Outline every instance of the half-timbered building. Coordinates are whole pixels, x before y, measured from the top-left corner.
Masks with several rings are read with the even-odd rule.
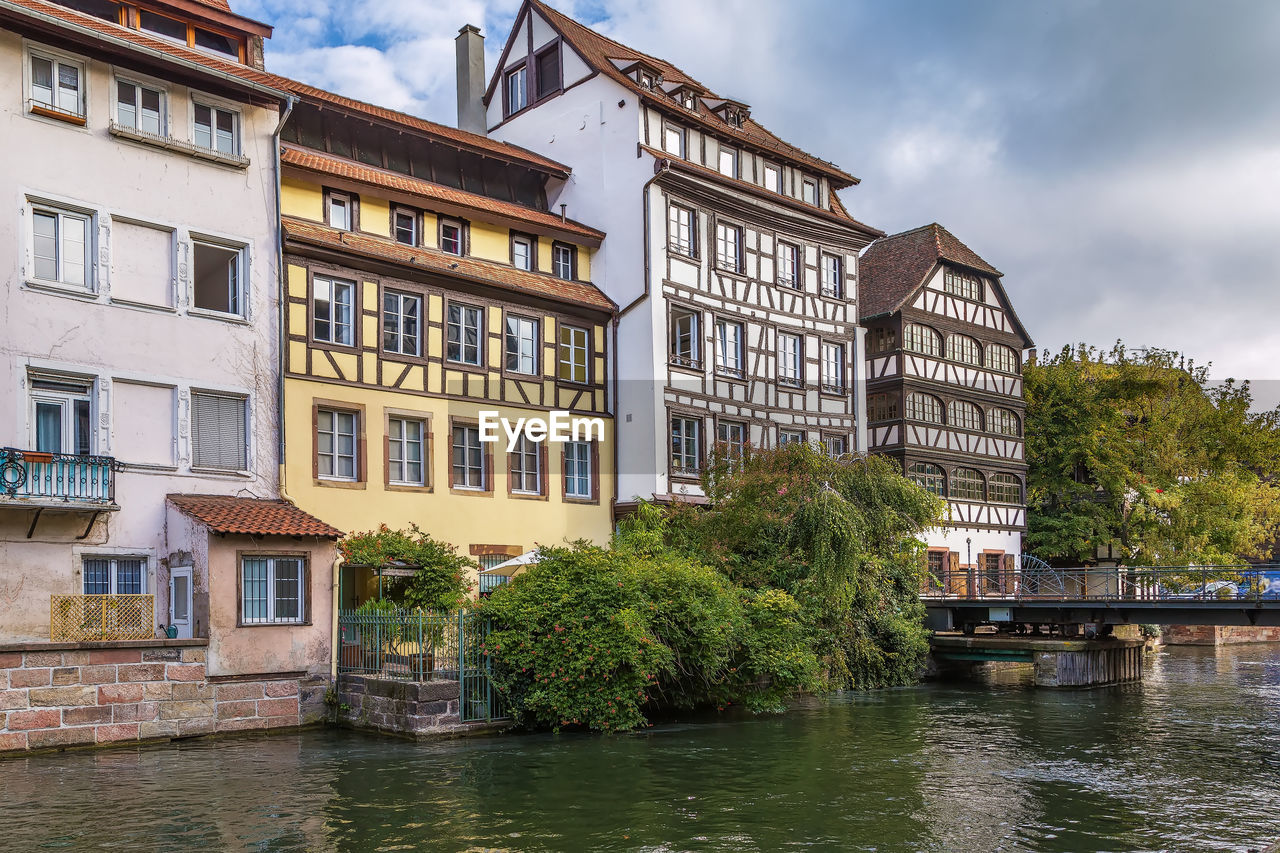
[[[932,577],[941,577],[947,569],[956,584],[970,584],[987,592],[1002,589],[1012,576],[1026,522],[1023,420],[1025,411],[1021,373],[1023,352],[1034,344],[1016,315],[1001,281],[1003,275],[940,225],[933,224],[875,241],[862,256],[860,282],[861,321],[866,328],[867,402],[870,451],[897,458],[909,478],[948,501],[948,523],[926,535]]]
[[[299,99],[282,134],[282,216],[286,309],[284,359],[285,483],[299,505],[349,531],[415,525],[489,567],[537,546],[584,538],[604,542],[611,532],[612,423],[606,398],[608,329],[614,306],[592,283],[592,256],[604,234],[546,209],[547,184],[570,177],[563,165],[504,143],[295,84]],[[553,410],[602,421],[604,430],[561,443],[523,435],[511,450],[501,429],[487,442],[483,420],[489,411],[513,425],[527,418],[549,419]],[[367,576],[346,571],[342,606],[353,606],[376,589]]]
[[[716,443],[732,454],[747,444],[766,447],[794,441],[819,442],[835,454],[865,449],[864,422],[859,418],[861,350],[856,311],[858,253],[880,232],[853,219],[835,194],[858,180],[836,166],[790,145],[756,122],[746,104],[716,94],[671,64],[606,38],[536,0],[528,0],[519,12],[486,91],[471,90],[460,73],[459,121],[477,112],[467,106],[483,98],[490,136],[521,144],[573,166],[574,178],[560,186],[552,205],[603,227],[610,235],[592,264],[602,288],[620,307],[617,324],[618,510],[625,511],[637,500],[697,497],[705,458]],[[475,66],[465,52],[480,56],[479,34],[464,29],[459,70]]]

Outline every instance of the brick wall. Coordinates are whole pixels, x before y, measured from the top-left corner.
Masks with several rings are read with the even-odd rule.
[[[455,681],[413,682],[367,676],[343,674],[339,676],[337,687],[339,705],[338,717],[341,722],[354,727],[424,737],[463,732],[476,728],[462,723],[459,714],[459,683]]]
[[[1227,645],[1264,642],[1280,642],[1280,628],[1270,627],[1242,626],[1162,626],[1162,641],[1167,645]]]
[[[215,682],[206,679],[206,643],[202,641],[150,641],[139,643],[32,644],[19,647],[0,647],[0,752],[164,739],[257,729],[292,727],[322,720],[325,680],[304,678],[260,679]]]

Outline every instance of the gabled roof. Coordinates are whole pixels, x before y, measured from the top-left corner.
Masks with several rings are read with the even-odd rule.
[[[562,220],[551,213],[434,183],[392,171],[370,166],[311,149],[285,143],[281,149],[281,161],[284,165],[325,175],[335,176],[385,189],[407,193],[468,211],[486,213],[528,224],[536,224],[544,230],[577,239],[591,246],[599,246],[604,236],[603,232],[569,219]]]
[[[526,0],[526,6],[540,13],[569,45],[593,69],[606,75],[640,96],[663,106],[678,110],[684,116],[713,132],[808,168],[827,176],[839,187],[857,183],[858,179],[831,163],[808,153],[782,140],[749,117],[738,127],[730,125],[715,115],[703,101],[717,99],[707,87],[685,74],[669,62],[630,48],[596,32],[552,8],[540,0]],[[701,93],[694,110],[683,109],[660,94],[641,87],[637,81],[619,69],[633,66],[639,60],[661,72],[665,85],[689,86]],[[486,97],[491,97],[498,77],[495,73]]]
[[[343,536],[342,532],[284,500],[214,495],[171,494],[166,497],[179,511],[203,524],[213,532],[225,534],[262,536],[267,535],[337,539]]]
[[[876,240],[864,252],[859,263],[858,288],[859,314],[864,320],[897,312],[912,298],[940,262],[956,265],[994,280],[1011,320],[1029,347],[1031,339],[1015,313],[998,279],[1004,275],[938,223],[931,224]]]
[[[521,270],[511,266],[470,257],[461,257],[426,248],[413,247],[385,238],[361,232],[347,232],[310,221],[287,216],[281,218],[286,240],[311,246],[330,249],[355,256],[397,264],[404,267],[454,278],[471,283],[581,306],[611,314],[617,306],[590,282],[564,280],[549,274]]]

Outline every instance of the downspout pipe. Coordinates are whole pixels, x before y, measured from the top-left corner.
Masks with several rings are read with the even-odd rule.
[[[284,394],[285,389],[284,372],[287,343],[287,286],[283,244],[284,237],[282,219],[282,181],[280,147],[281,134],[297,102],[297,97],[290,93],[272,138],[275,173],[274,202],[276,221],[277,249],[276,253],[278,282],[277,296],[278,300],[277,314],[279,358],[277,363],[276,404],[277,485],[280,498],[291,501],[286,492],[285,469]]]
[[[613,351],[613,374],[615,427],[613,431],[614,489],[613,503],[615,508],[621,499],[620,488],[620,444],[619,435],[621,427],[619,356],[619,329],[621,318],[647,300],[650,295],[651,260],[650,253],[650,187],[670,170],[670,162],[666,159],[655,161],[655,175],[643,184],[641,192],[643,213],[642,233],[643,237],[643,292],[615,314],[612,323]]]

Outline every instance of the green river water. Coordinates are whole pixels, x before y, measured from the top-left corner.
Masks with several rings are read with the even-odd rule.
[[[954,682],[828,698],[777,717],[717,717],[660,724],[636,736],[522,735],[420,743],[333,730],[31,757],[0,762],[0,850],[352,850],[542,850],[1157,851],[1265,850],[1280,837],[1280,647],[1248,646],[1219,649],[1171,649],[1151,657],[1143,684],[1083,691],[1034,690],[1011,676],[989,684]]]

